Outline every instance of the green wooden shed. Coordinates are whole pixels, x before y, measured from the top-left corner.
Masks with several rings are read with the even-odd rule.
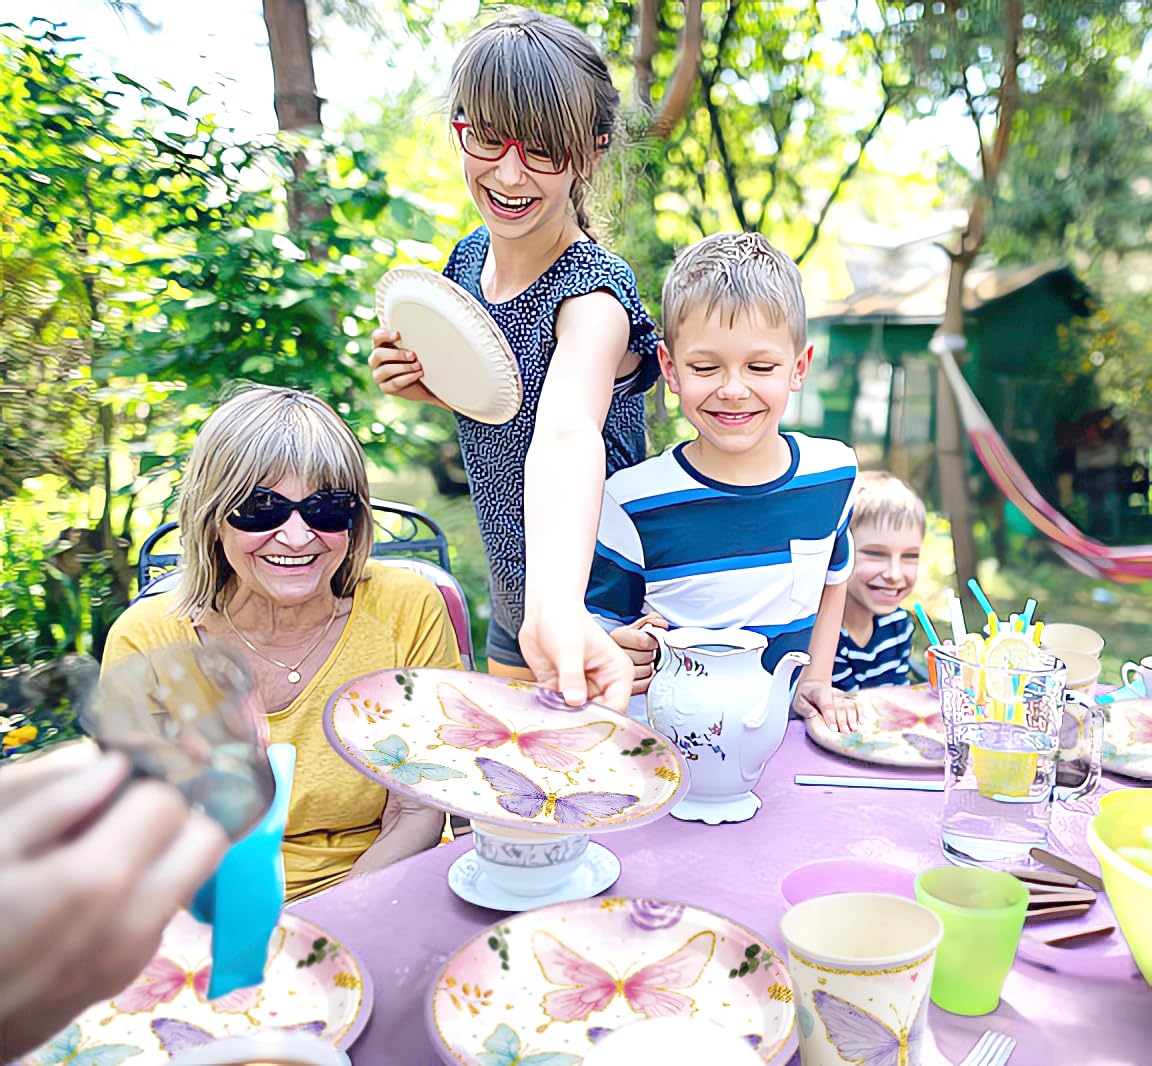
[[[943,318],[947,273],[918,267],[889,282],[836,301],[809,300],[810,326],[816,353],[813,369],[789,421],[806,431],[844,439],[856,447],[863,465],[889,468],[935,498],[933,451],[936,363],[927,344]],[[963,370],[979,399],[1038,489],[1055,499],[1058,470],[1058,429],[1092,409],[1095,397],[1091,376],[1081,373],[1061,347],[1057,329],[1088,310],[1088,291],[1066,264],[1052,262],[1028,266],[973,269],[967,278],[966,297],[968,351]]]

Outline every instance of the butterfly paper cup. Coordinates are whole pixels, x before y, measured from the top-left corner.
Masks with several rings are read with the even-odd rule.
[[[560,887],[576,872],[585,856],[589,840],[586,834],[559,836],[513,831],[473,821],[472,825],[475,856],[480,872],[499,888],[516,895],[531,896],[547,895]]]
[[[883,894],[849,893],[814,898],[793,906],[781,921],[781,934],[788,947],[800,1036],[802,1066],[845,1066],[849,1064],[920,1066],[935,953],[943,933],[942,921],[931,910],[913,901]]]

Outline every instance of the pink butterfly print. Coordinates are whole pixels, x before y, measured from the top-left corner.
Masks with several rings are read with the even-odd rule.
[[[934,729],[943,729],[943,717],[938,707],[934,709],[924,708],[929,713],[921,714],[914,708],[905,707],[881,697],[873,697],[872,703],[876,716],[878,728],[884,731],[903,732],[921,725]]]
[[[1129,712],[1129,721],[1132,731],[1131,738],[1134,743],[1152,744],[1152,717],[1136,712]]]
[[[622,995],[633,1012],[648,1017],[691,1015],[696,1008],[692,998],[672,990],[692,987],[701,977],[715,950],[716,933],[706,931],[695,934],[671,955],[642,967],[620,980],[598,965],[582,957],[550,934],[539,930],[533,937],[533,949],[544,976],[550,983],[565,987],[546,994],[542,1001],[543,1009],[553,1021],[568,1022],[587,1019],[590,1014],[606,1010],[618,993]]]
[[[821,990],[813,992],[813,1001],[817,1011],[826,1028],[829,1039],[844,1060],[864,1066],[907,1066],[920,1061],[920,1047],[923,1037],[927,998],[909,1028],[897,1033],[869,1012],[839,997]]]
[[[471,750],[499,747],[509,741],[514,741],[523,754],[545,769],[567,774],[580,769],[584,762],[571,753],[588,751],[609,738],[617,726],[607,721],[561,729],[544,729],[518,734],[496,717],[483,709],[451,685],[441,683],[437,691],[444,714],[453,724],[440,727],[437,732],[439,739],[449,746]]]
[[[154,957],[131,985],[112,1000],[112,1005],[125,1013],[152,1012],[158,1005],[172,1002],[186,987],[191,986],[199,1000],[206,1003],[211,971],[210,963],[195,971],[188,971],[171,959],[159,955]],[[211,1001],[214,1010],[232,1013],[244,1013],[256,1006],[260,998],[260,988],[254,987],[239,990]]]
[[[484,757],[477,757],[475,762],[486,780],[500,795],[497,801],[502,808],[523,818],[532,819],[541,814],[553,817],[557,823],[592,827],[604,819],[620,813],[640,801],[638,796],[611,792],[576,792],[561,796],[553,792],[546,792],[525,775],[497,761]]]

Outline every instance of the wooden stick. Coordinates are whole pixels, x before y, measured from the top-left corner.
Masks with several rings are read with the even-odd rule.
[[[1067,874],[1044,870],[1036,870],[1030,869],[1013,869],[1008,871],[1020,880],[1039,887],[1050,886],[1054,888],[1073,887],[1079,883],[1077,877]]]
[[[1030,852],[1031,856],[1039,862],[1056,870],[1076,877],[1078,881],[1100,892],[1104,891],[1103,881],[1100,877],[1067,859],[1040,848],[1033,848]]]
[[[1029,909],[1026,913],[1025,922],[1038,921],[1049,921],[1080,916],[1086,913],[1091,907],[1092,903],[1083,903],[1063,906],[1057,906],[1046,908],[1040,908],[1035,910]]]
[[[1112,934],[1115,930],[1115,926],[1110,924],[1102,924],[1094,926],[1073,930],[1055,935],[1041,938],[1041,942],[1058,947],[1075,947],[1085,940],[1098,938]]]
[[[1028,902],[1028,909],[1040,908],[1057,905],[1087,903],[1094,903],[1096,899],[1096,893],[1089,890],[1061,892],[1046,892],[1030,896]]]

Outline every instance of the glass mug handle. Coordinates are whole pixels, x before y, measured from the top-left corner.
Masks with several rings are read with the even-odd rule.
[[[1055,786],[1054,797],[1064,803],[1070,803],[1082,799],[1096,789],[1100,779],[1102,768],[1102,753],[1104,737],[1104,713],[1096,704],[1077,692],[1066,692],[1063,712],[1077,722],[1077,740],[1085,735],[1088,743],[1088,768],[1084,780],[1076,786]]]

